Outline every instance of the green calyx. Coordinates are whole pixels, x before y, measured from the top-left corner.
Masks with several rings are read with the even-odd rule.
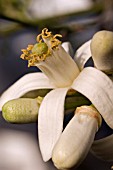
[[[38,42],[40,43],[37,43],[33,46],[32,51],[32,53],[40,56],[47,53],[48,49],[48,45],[47,47],[46,43],[42,42]]]

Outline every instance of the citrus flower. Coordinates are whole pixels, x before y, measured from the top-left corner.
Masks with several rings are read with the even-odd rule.
[[[37,43],[34,45],[28,45],[27,49],[23,49],[22,52],[21,58],[28,61],[28,66],[35,66],[39,68],[43,73],[33,73],[26,75],[9,88],[1,97],[0,102],[0,106],[2,107],[4,103],[12,99],[18,98],[30,91],[40,89],[53,89],[47,93],[40,105],[38,117],[38,130],[39,142],[40,148],[42,155],[44,161],[48,161],[53,155],[53,160],[55,164],[59,169],[63,161],[57,160],[56,159],[63,156],[62,160],[66,160],[70,155],[65,153],[65,148],[63,151],[53,148],[61,147],[60,142],[65,139],[65,136],[69,138],[73,136],[69,144],[73,152],[75,151],[72,148],[71,143],[74,139],[75,144],[73,148],[77,150],[79,146],[79,142],[83,141],[86,136],[85,142],[81,150],[78,150],[79,156],[73,155],[74,159],[71,163],[69,161],[69,166],[64,164],[64,168],[68,168],[74,165],[74,161],[77,163],[81,161],[81,157],[84,158],[89,150],[93,142],[96,131],[97,132],[100,125],[100,115],[101,115],[109,127],[113,128],[113,84],[109,77],[101,71],[97,69],[92,67],[88,67],[84,68],[84,65],[91,55],[90,46],[91,41],[89,41],[84,44],[77,51],[75,55],[75,60],[72,59],[70,55],[66,52],[57,37],[62,37],[58,34],[54,35],[46,29],[43,29],[41,34],[37,38]],[[72,134],[65,132],[69,128],[70,133],[70,125],[66,127],[63,133],[64,107],[66,95],[71,91],[73,94],[73,91],[77,91],[89,99],[94,106],[94,110],[86,107],[81,113],[81,108],[75,115],[75,130],[73,123],[71,127]],[[77,134],[76,130],[77,127],[78,127],[77,131],[81,132],[85,130],[84,134],[82,133]],[[64,148],[68,147],[66,143]],[[84,124],[85,120],[87,123]],[[64,136],[62,140],[62,135]],[[80,114],[77,113],[80,111]],[[90,127],[90,130],[87,128]],[[75,131],[76,133],[72,133]],[[76,135],[78,138],[77,140]]]

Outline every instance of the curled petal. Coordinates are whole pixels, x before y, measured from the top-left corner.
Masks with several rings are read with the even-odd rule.
[[[1,95],[0,100],[0,109],[1,111],[2,107],[4,104],[5,103],[10,100],[18,98],[22,96],[28,92],[33,90],[40,89],[50,89],[55,88],[55,87],[43,73],[31,73],[27,74],[21,78],[17,81],[11,86]]]
[[[113,161],[113,134],[109,136],[99,140],[94,141],[94,142],[91,148],[91,152],[97,157],[103,160],[108,161]]]
[[[64,106],[65,98],[68,88],[61,88],[53,90],[47,94],[43,100],[39,110],[38,123],[38,127],[39,143],[42,155],[44,161],[48,161],[51,157],[52,156],[52,152],[53,148],[62,132],[63,128],[64,110]]]
[[[77,64],[80,70],[82,70],[83,69],[85,64],[91,56],[90,46],[91,40],[88,41],[81,46],[76,52],[74,58],[74,60]]]
[[[72,85],[72,88],[81,93],[88,98],[100,113],[108,125],[113,129],[113,83],[107,75],[100,71],[92,67],[86,67],[88,68],[84,68],[83,70],[75,80]]]

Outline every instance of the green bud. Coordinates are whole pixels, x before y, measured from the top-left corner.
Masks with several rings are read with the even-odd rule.
[[[108,74],[109,74],[113,73],[113,32],[104,30],[102,31],[100,31],[94,34],[94,35],[91,42],[91,50],[92,56],[94,63],[95,67],[104,72]]]
[[[11,123],[28,123],[37,122],[38,118],[38,111],[44,97],[42,97],[38,96],[38,97],[34,99],[32,98],[22,98],[11,100],[4,104],[2,108],[2,115],[5,120]],[[66,96],[64,109],[66,114],[70,113],[70,111],[74,111],[76,108],[77,107],[83,105],[90,105],[91,103],[88,99],[79,93],[75,93],[73,97],[73,94],[69,96]]]
[[[16,99],[9,101],[3,105],[2,110],[2,115],[5,120],[11,123],[29,123],[36,122],[37,118],[38,120],[38,115],[39,105],[37,101],[37,99],[21,98],[17,99]]]

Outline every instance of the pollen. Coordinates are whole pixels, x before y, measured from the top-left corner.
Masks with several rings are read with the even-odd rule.
[[[60,49],[59,48],[59,44],[61,44],[61,41],[56,38],[59,37],[63,37],[59,34],[53,35],[51,31],[50,33],[47,28],[45,28],[41,31],[43,32],[37,36],[37,42],[39,42],[34,45],[27,45],[29,46],[25,49],[20,50],[24,53],[19,57],[25,60],[28,60],[28,67],[33,66],[34,66],[38,63],[42,61],[45,61],[47,57],[51,56],[52,52],[52,50]],[[49,42],[50,46],[49,48],[47,45],[48,44],[44,42],[45,40]]]
[[[32,50],[33,46],[34,45],[28,45],[27,49],[28,51]]]
[[[59,34],[53,35],[51,31],[50,33],[47,28],[45,28],[41,31],[43,32],[37,36],[37,42],[42,42],[44,38],[45,39],[49,39],[47,40],[51,42],[51,49],[58,49],[58,45],[61,44],[61,41],[56,38],[59,37],[61,38],[63,36]]]

